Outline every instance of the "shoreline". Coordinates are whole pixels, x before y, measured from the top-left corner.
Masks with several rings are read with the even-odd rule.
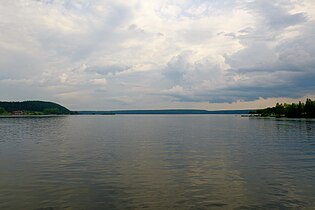
[[[295,121],[315,121],[315,118],[299,118],[287,117],[283,117],[267,116],[249,116],[246,118],[253,119],[269,119],[283,121],[288,121],[286,120]]]
[[[41,118],[56,117],[60,117],[69,116],[67,115],[0,115],[0,118]]]

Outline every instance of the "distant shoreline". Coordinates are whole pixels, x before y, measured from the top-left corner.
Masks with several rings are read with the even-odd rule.
[[[0,118],[44,118],[57,117],[61,117],[68,116],[70,115],[0,115]]]
[[[164,110],[126,110],[106,111],[77,111],[75,112],[79,115],[140,115],[138,114],[145,115],[178,115],[178,114],[182,115],[186,115],[195,114],[202,115],[221,114],[238,114],[236,115],[245,114],[249,114],[249,112],[254,110],[219,110],[215,111],[201,110],[195,109],[197,110],[187,109],[166,109]]]

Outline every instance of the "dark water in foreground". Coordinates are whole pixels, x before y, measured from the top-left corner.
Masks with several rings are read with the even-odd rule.
[[[47,118],[0,119],[0,209],[315,209],[315,121],[305,120],[250,119],[237,116],[204,115],[194,116],[119,116],[75,116]]]

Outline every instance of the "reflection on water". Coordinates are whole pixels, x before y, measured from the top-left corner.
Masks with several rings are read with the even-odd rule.
[[[311,208],[315,206],[315,120],[252,119],[235,116],[204,115],[198,116],[139,116],[74,116],[50,118],[34,118],[0,119],[0,209],[284,209]]]

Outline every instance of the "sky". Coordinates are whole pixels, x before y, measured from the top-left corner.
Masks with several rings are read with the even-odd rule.
[[[261,108],[272,106],[277,102],[295,102],[310,97],[315,100],[315,0],[148,0],[26,0],[3,1],[0,5],[0,100],[5,101],[38,100],[53,101],[64,105],[73,110],[159,109],[172,108],[190,108],[211,110]]]

